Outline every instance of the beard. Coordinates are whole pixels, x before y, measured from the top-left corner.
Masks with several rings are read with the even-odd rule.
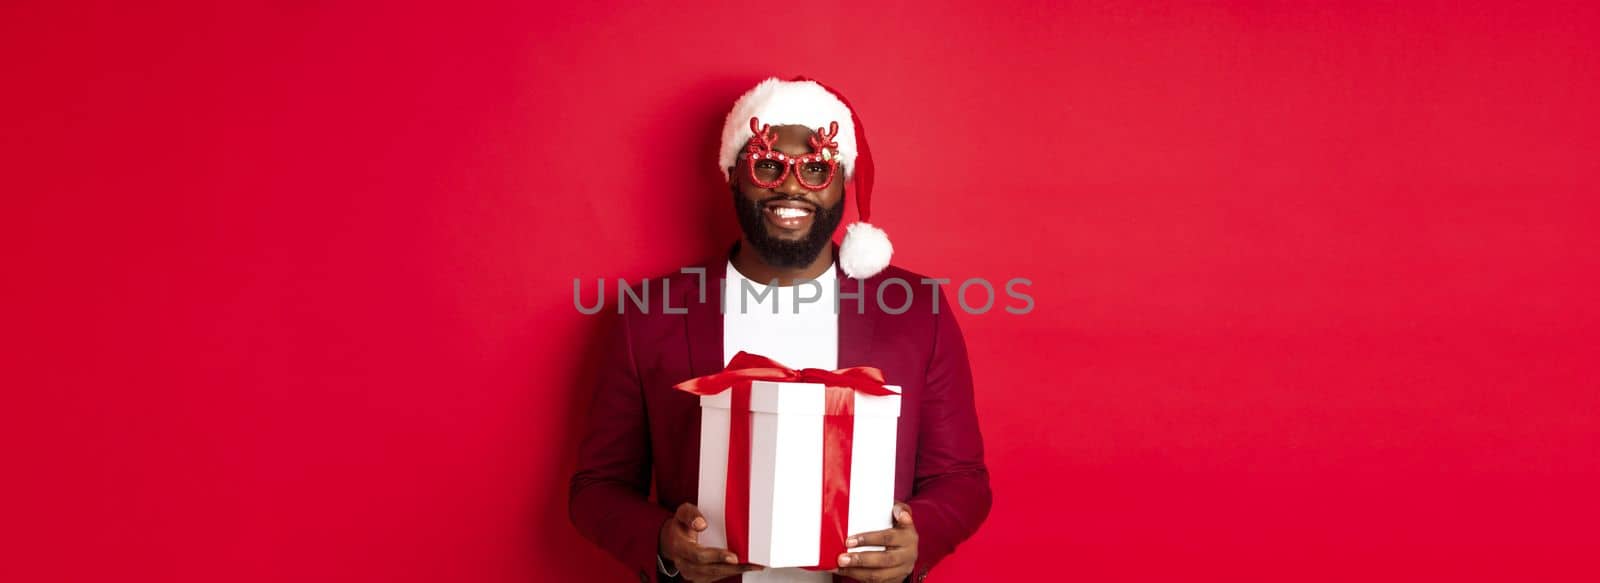
[[[753,201],[743,196],[735,186],[732,190],[733,203],[742,232],[764,262],[774,267],[792,269],[808,266],[816,259],[823,247],[830,244],[832,235],[842,219],[845,198],[842,194],[838,202],[831,208],[822,208],[802,200],[812,208],[813,218],[811,229],[802,238],[795,240],[780,239],[769,234],[763,213],[768,203],[786,199],[801,200],[797,197],[775,196]]]

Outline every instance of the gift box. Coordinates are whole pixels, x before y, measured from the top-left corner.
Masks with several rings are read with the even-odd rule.
[[[816,369],[790,370],[762,357],[739,353],[723,372],[687,381],[678,387],[702,396],[698,506],[710,526],[698,536],[701,545],[727,548],[745,562],[772,567],[834,568],[847,536],[892,527],[896,440],[900,404],[899,387],[884,384],[881,373],[867,366],[830,372]]]

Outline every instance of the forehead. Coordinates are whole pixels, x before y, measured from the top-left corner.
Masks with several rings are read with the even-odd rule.
[[[809,141],[814,134],[814,129],[801,125],[782,125],[771,128],[779,136],[772,149],[791,155],[802,154],[813,152]]]

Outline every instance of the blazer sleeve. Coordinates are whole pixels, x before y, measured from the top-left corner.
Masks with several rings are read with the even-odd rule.
[[[645,578],[658,572],[656,561],[660,528],[673,513],[648,500],[651,482],[651,447],[647,413],[627,323],[628,318],[624,315],[613,328],[606,343],[589,413],[589,428],[580,448],[575,472],[569,483],[569,518],[581,534]]]
[[[957,545],[971,536],[988,515],[992,498],[974,402],[973,382],[964,338],[945,295],[940,293],[934,345],[926,374],[915,466],[913,494],[906,502],[910,507],[919,538],[918,557],[911,580],[920,581],[934,565],[954,551]]]

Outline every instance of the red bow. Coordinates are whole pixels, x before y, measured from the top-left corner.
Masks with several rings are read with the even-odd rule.
[[[875,396],[893,395],[897,393],[886,388],[882,371],[873,367],[853,367],[831,371],[813,368],[792,370],[769,358],[741,351],[734,356],[723,371],[691,379],[675,385],[676,389],[702,396],[716,395],[739,384],[759,380],[782,382],[820,383],[832,388],[845,388]]]
[[[700,396],[716,395],[731,389],[729,448],[724,512],[728,546],[742,561],[748,561],[750,454],[750,424],[751,382],[758,381],[817,383],[825,385],[822,504],[821,530],[818,564],[813,570],[836,569],[838,555],[843,552],[849,511],[849,478],[854,426],[854,396],[858,392],[876,397],[897,394],[886,387],[883,373],[875,367],[852,367],[833,371],[811,368],[792,370],[766,357],[740,351],[721,372],[691,379],[675,385],[676,389]]]

